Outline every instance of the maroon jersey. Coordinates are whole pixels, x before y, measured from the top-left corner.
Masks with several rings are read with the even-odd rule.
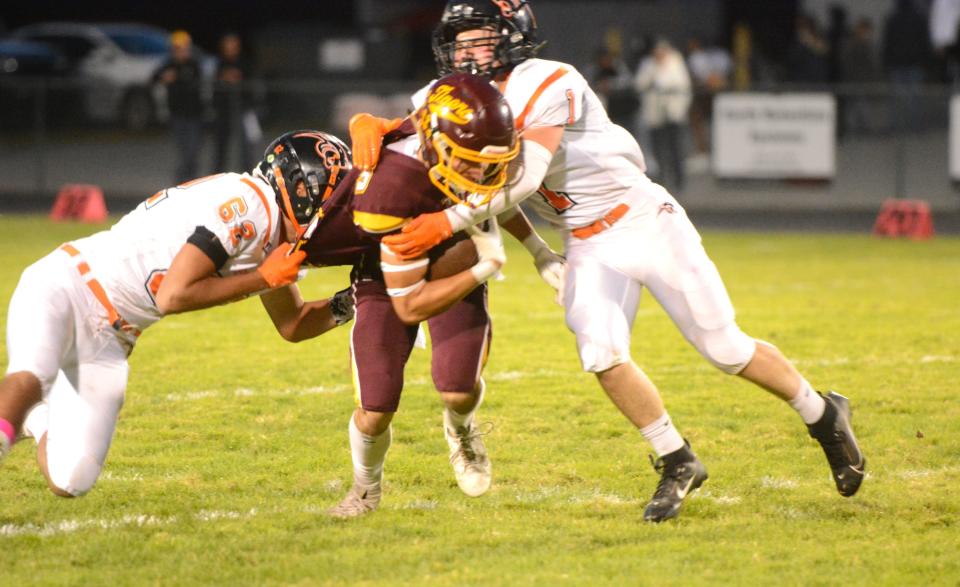
[[[307,255],[306,263],[317,266],[350,265],[357,263],[366,255],[379,261],[379,242],[381,237],[396,230],[406,221],[422,213],[439,211],[445,206],[446,197],[430,183],[425,165],[417,159],[384,148],[378,166],[371,174],[352,169],[333,193],[322,205],[323,215],[313,235],[303,248]]]

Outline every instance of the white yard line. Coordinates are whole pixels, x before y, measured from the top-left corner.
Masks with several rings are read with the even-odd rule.
[[[780,490],[785,489],[796,489],[799,485],[797,481],[790,479],[784,479],[767,476],[763,476],[760,480],[761,486],[765,488],[776,489]]]
[[[291,388],[276,390],[259,390],[241,387],[234,390],[215,390],[185,391],[166,394],[165,399],[172,402],[193,401],[211,398],[244,397],[274,397],[324,395],[350,392],[352,388],[349,384],[334,384],[300,388]],[[848,365],[937,363],[951,363],[960,361],[959,357],[952,355],[927,355],[917,358],[906,358],[894,360],[887,360],[880,357],[860,357],[853,359],[846,357],[812,358],[793,359],[794,364],[802,368]],[[487,372],[484,376],[489,382],[507,382],[568,376],[565,372],[544,368],[529,370],[515,370]],[[652,375],[712,372],[716,369],[704,361],[695,360],[678,365],[648,366],[643,369]],[[414,377],[406,380],[405,384],[409,387],[423,386],[432,387],[432,380],[428,377]]]

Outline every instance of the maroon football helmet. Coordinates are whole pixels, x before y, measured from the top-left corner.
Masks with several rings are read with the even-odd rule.
[[[519,154],[519,142],[511,111],[504,97],[488,80],[474,74],[456,73],[439,79],[430,87],[423,105],[413,114],[421,144],[421,157],[428,166],[431,182],[453,201],[476,207],[486,203],[506,182],[508,164]]]

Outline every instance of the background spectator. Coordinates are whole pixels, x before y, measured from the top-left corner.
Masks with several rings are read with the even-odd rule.
[[[871,90],[865,86],[882,81],[877,56],[877,50],[873,25],[869,18],[860,18],[854,27],[851,38],[844,44],[840,57],[840,82],[859,86],[851,88],[851,94],[847,102],[843,121],[848,131],[859,132],[874,130],[871,121],[871,100],[868,94]]]
[[[221,37],[219,47],[219,58],[214,86],[213,103],[215,114],[215,156],[212,167],[216,172],[225,171],[250,171],[257,159],[256,144],[263,137],[255,110],[249,63],[243,56],[241,38],[235,33],[227,33]],[[237,165],[230,165],[232,147],[236,147],[237,157]]]
[[[799,14],[795,21],[795,38],[788,55],[788,79],[799,83],[812,84],[822,84],[828,81],[828,64],[829,44],[820,31],[814,19],[806,14]]]
[[[171,128],[177,153],[177,163],[174,180],[178,184],[198,176],[197,162],[202,143],[203,124],[202,75],[200,66],[192,54],[192,39],[186,31],[179,30],[172,33],[170,37],[171,58],[159,67],[154,76],[154,80],[166,88]]]
[[[703,47],[699,38],[693,37],[688,42],[688,66],[693,88],[693,97],[690,112],[690,125],[697,154],[707,154],[710,149],[710,123],[712,116],[712,107],[714,96],[729,87],[733,68],[733,62],[728,51],[720,46]]]
[[[662,40],[655,45],[652,55],[642,61],[634,81],[636,90],[641,93],[643,118],[646,127],[650,130],[653,147],[653,153],[659,169],[656,176],[660,183],[675,195],[681,193],[685,186],[685,151],[682,131],[687,121],[691,98],[691,82],[683,56],[666,41]]]
[[[921,119],[919,93],[925,78],[925,67],[931,56],[928,23],[913,0],[898,0],[896,8],[886,19],[882,46],[883,66],[889,80],[893,85],[894,94],[893,117],[895,125],[902,130],[915,130],[920,127]]]
[[[611,120],[615,123],[627,129],[632,130],[634,114],[639,104],[636,94],[632,86],[630,72],[620,55],[609,48],[603,48],[597,51],[594,62],[587,68],[586,76],[606,109]]]
[[[958,27],[960,27],[960,0],[933,0],[931,7],[929,22],[932,49],[937,60],[937,65],[939,81],[954,83],[960,82],[960,45],[958,45]]]

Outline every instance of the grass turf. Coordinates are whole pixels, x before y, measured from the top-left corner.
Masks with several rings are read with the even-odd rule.
[[[857,433],[867,456],[869,476],[852,500],[836,495],[823,455],[791,409],[749,384],[716,371],[689,348],[654,301],[645,295],[634,331],[634,358],[658,384],[673,418],[710,470],[710,481],[686,503],[679,519],[658,526],[642,523],[642,508],[657,483],[644,442],[578,365],[572,336],[521,249],[510,242],[506,281],[493,284],[494,345],[486,373],[489,394],[479,417],[495,426],[486,441],[494,463],[494,488],[484,497],[472,500],[459,493],[447,462],[438,401],[429,381],[429,353],[414,351],[388,457],[384,500],[378,512],[346,523],[324,516],[350,485],[350,461],[345,425],[352,406],[345,328],[296,346],[279,339],[257,300],[166,319],[145,333],[132,356],[127,399],[105,470],[93,492],[79,500],[61,500],[46,491],[30,441],[18,444],[0,468],[0,566],[11,584],[412,584],[425,585],[610,584],[957,584],[960,579],[959,501],[951,491],[960,479],[960,412],[955,397],[960,364],[960,240],[947,237],[919,243],[858,236],[706,233],[704,242],[724,276],[744,331],[778,345],[817,388],[834,388],[851,397]],[[40,217],[0,216],[0,303],[5,308],[22,269],[60,243],[99,227],[51,223]],[[347,284],[346,269],[314,270],[302,286],[308,298],[329,294]]]

